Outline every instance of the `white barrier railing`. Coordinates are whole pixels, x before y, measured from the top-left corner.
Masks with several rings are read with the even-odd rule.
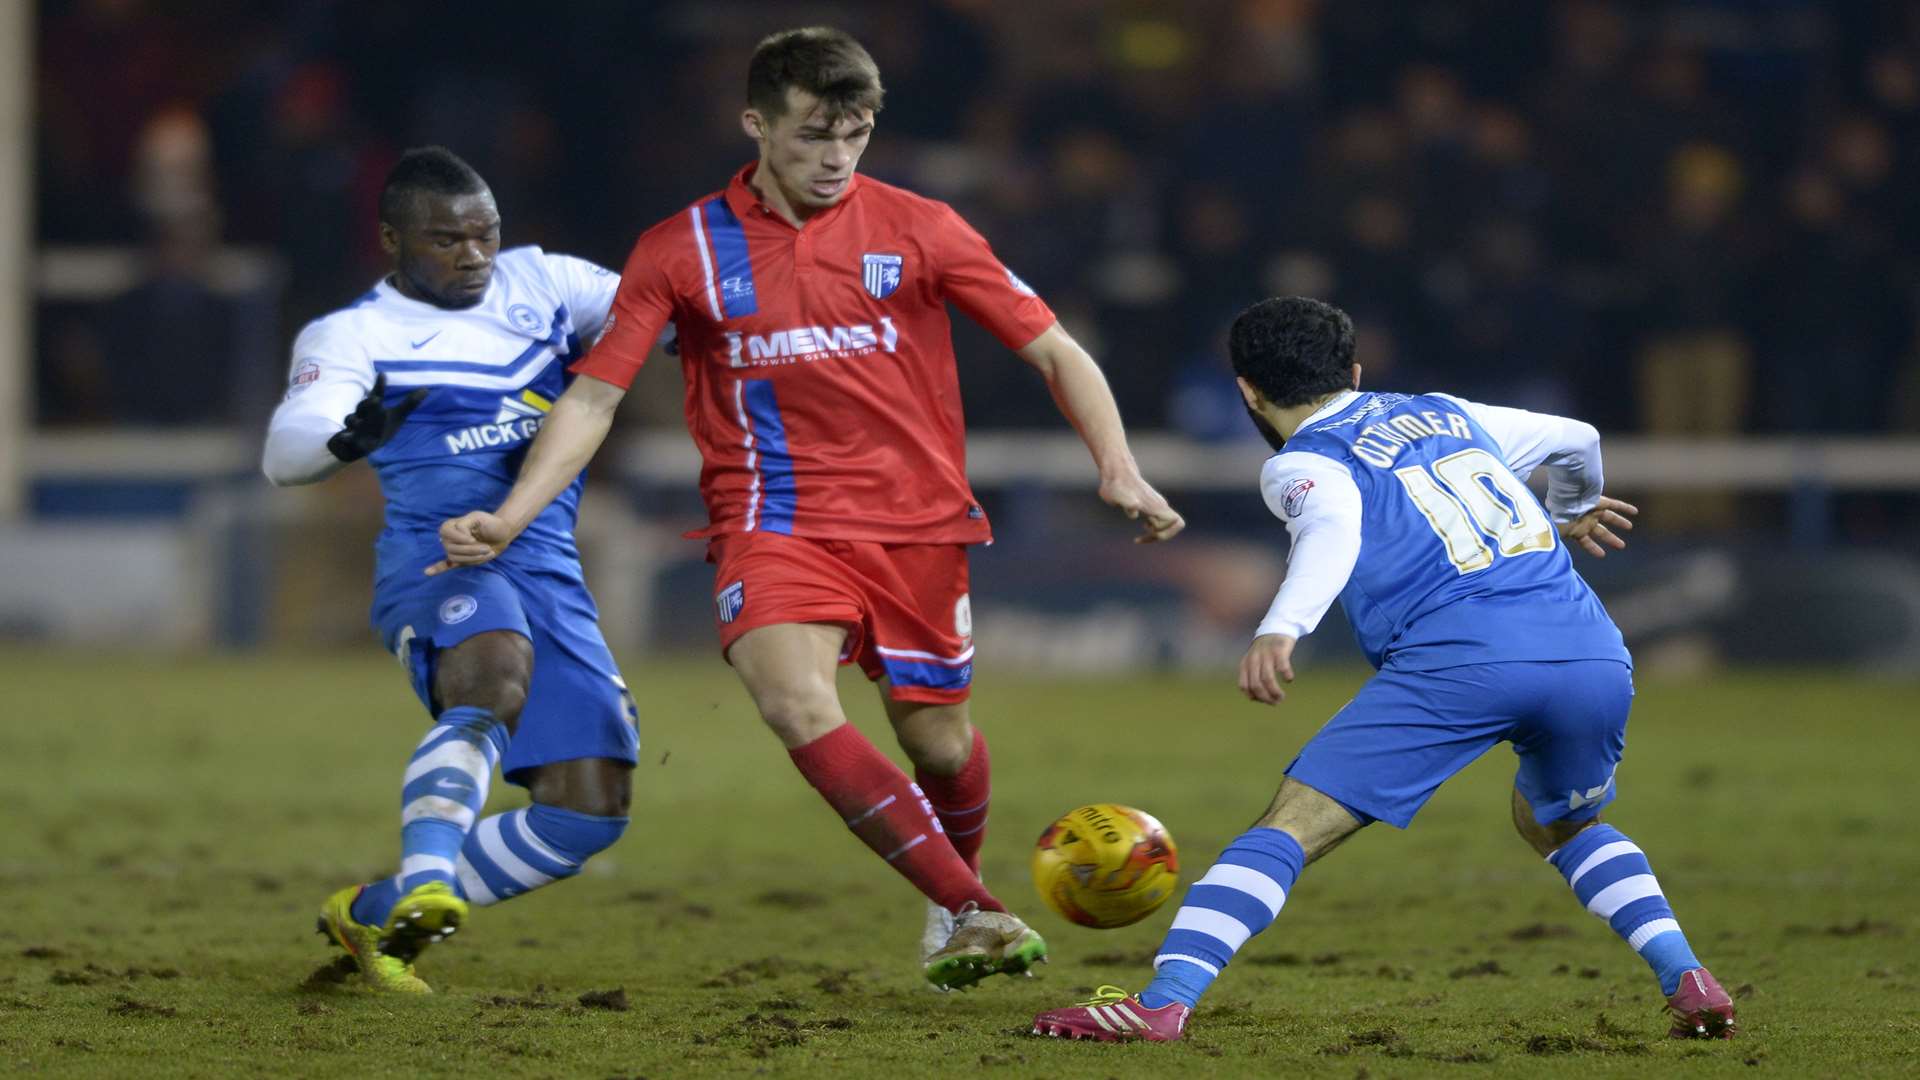
[[[1783,492],[1812,485],[1836,491],[1920,491],[1920,437],[1773,437],[1696,440],[1618,436],[1602,441],[1608,487],[1617,491],[1741,490]],[[191,481],[251,472],[258,467],[258,436],[226,430],[117,430],[92,432],[38,432],[29,438],[24,461],[29,479],[59,481],[127,479]],[[1078,488],[1092,483],[1093,470],[1085,449],[1071,432],[979,432],[969,439],[969,476],[980,487],[1031,485],[1050,488]],[[1160,488],[1189,491],[1251,490],[1267,450],[1261,443],[1206,444],[1166,434],[1138,433],[1131,440],[1144,474]],[[652,430],[616,439],[618,474],[665,487],[696,484],[700,461],[690,441],[680,431]]]

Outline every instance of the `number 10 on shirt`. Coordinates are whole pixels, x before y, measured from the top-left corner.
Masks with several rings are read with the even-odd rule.
[[[1425,466],[1413,465],[1394,471],[1413,502],[1444,544],[1450,562],[1463,575],[1492,567],[1495,556],[1486,541],[1490,538],[1499,548],[1500,554],[1508,557],[1553,550],[1555,542],[1553,525],[1518,478],[1489,452],[1479,448],[1469,448],[1434,461],[1431,473]]]

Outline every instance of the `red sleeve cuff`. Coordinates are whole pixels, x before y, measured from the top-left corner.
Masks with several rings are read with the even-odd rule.
[[[633,380],[644,363],[644,356],[639,364],[611,355],[608,350],[596,349],[570,367],[569,371],[576,375],[588,375],[624,389],[629,389]]]

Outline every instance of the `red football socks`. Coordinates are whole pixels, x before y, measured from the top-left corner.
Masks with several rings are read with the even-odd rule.
[[[990,792],[990,762],[987,746],[978,727],[973,729],[972,751],[962,769],[953,776],[938,776],[916,768],[915,779],[926,794],[953,847],[977,874],[979,866],[979,853],[984,840]]]
[[[788,751],[797,768],[843,819],[853,833],[933,902],[955,912],[970,901],[985,910],[1005,911],[942,834],[942,826],[918,787],[851,724],[844,724],[812,742]]]

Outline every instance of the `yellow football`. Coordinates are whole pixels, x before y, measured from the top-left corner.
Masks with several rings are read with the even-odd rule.
[[[1077,924],[1098,928],[1113,928],[1136,923],[1160,907],[1178,885],[1178,858],[1173,839],[1157,819],[1142,811],[1122,805],[1101,803],[1075,808],[1049,825],[1037,841],[1031,864],[1035,886],[1046,903],[1062,916]]]

